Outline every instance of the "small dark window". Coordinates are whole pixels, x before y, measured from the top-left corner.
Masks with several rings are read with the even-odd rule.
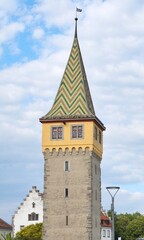
[[[62,139],[63,137],[63,128],[61,127],[52,127],[52,139]]]
[[[97,165],[95,165],[95,174],[97,174]]]
[[[33,201],[32,206],[32,208],[35,208],[35,203]]]
[[[100,130],[99,131],[99,142],[101,145],[102,141],[102,134]]]
[[[66,216],[66,224],[68,227],[68,216]]]
[[[72,126],[72,138],[83,138],[83,126],[79,125],[75,125],[77,126]]]
[[[65,188],[65,197],[68,197],[68,188]]]
[[[94,137],[97,141],[98,132],[97,134],[98,130],[97,132],[97,127],[95,125],[94,130]]]
[[[20,225],[20,230],[22,230],[25,226],[24,225]]]
[[[97,200],[97,190],[95,190],[95,200]]]
[[[65,171],[69,171],[69,162],[67,161],[65,161]]]

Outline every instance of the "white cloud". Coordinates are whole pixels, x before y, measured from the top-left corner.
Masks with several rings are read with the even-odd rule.
[[[12,103],[10,104],[16,103],[23,99],[24,97],[24,89],[23,89],[20,87],[16,85],[12,84],[3,84],[5,85],[1,86],[0,91],[1,101],[2,105],[3,103],[5,104],[10,103],[8,104]]]
[[[45,22],[48,28],[49,27],[54,26],[54,25],[58,27],[62,27],[68,25],[69,25],[69,21],[72,16],[72,12],[71,9],[73,9],[75,5],[70,1],[69,0],[67,1],[63,0],[59,1],[52,1],[50,4],[49,1],[43,0],[38,2],[40,2],[40,4],[39,5],[35,7],[34,12],[39,15],[41,15],[41,17]]]
[[[17,8],[17,0],[8,0],[10,1],[1,0],[0,3],[0,21],[1,19],[0,26],[1,26],[6,23],[11,15],[11,14],[15,13],[15,12]]]
[[[37,39],[38,40],[42,39],[44,35],[44,30],[40,28],[36,28],[38,29],[34,29],[33,34],[33,38]]]
[[[25,27],[24,26],[22,23],[14,22],[12,23],[11,23],[7,25],[2,28],[1,27],[0,34],[0,42],[1,44],[5,43],[9,40],[13,39],[16,35],[17,34],[20,32],[23,32]]]

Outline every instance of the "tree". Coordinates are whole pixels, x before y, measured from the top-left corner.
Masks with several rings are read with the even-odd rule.
[[[24,228],[19,232],[16,235],[16,240],[42,240],[42,223],[38,223],[34,225],[34,224],[28,226]]]
[[[126,230],[127,226],[131,220],[132,217],[131,214],[129,214],[125,213],[127,214],[122,214],[116,215],[115,220],[115,235],[117,240],[119,236],[120,237],[121,237],[122,240],[125,240],[126,238]]]
[[[130,222],[129,223],[126,229],[126,240],[136,240],[134,239],[144,237],[144,216],[140,215],[142,216],[138,216]]]
[[[118,239],[118,237],[121,237],[122,240],[135,240],[136,238],[137,237],[142,237],[143,228],[141,224],[140,225],[140,220],[137,220],[142,217],[144,216],[137,212],[132,214],[127,213],[123,214],[119,214],[115,213],[115,239]],[[134,232],[136,227],[133,223],[136,222],[134,221],[138,222],[139,232],[137,230],[137,233],[135,238],[135,236],[132,235],[132,231],[128,229],[132,226]],[[111,210],[109,210],[108,213],[109,216],[111,216]]]

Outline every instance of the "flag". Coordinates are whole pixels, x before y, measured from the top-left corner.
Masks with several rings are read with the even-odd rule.
[[[78,12],[82,12],[82,9],[76,8],[77,13]]]

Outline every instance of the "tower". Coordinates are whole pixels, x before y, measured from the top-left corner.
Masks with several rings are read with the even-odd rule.
[[[83,62],[77,35],[77,17],[75,20],[75,31],[73,43],[69,58],[53,105],[50,111],[39,120],[42,124],[42,148],[44,155],[44,211],[43,234],[43,240],[100,240],[100,219],[101,197],[101,176],[100,165],[102,157],[103,147],[103,132],[105,128],[102,122],[97,117],[94,110]]]

